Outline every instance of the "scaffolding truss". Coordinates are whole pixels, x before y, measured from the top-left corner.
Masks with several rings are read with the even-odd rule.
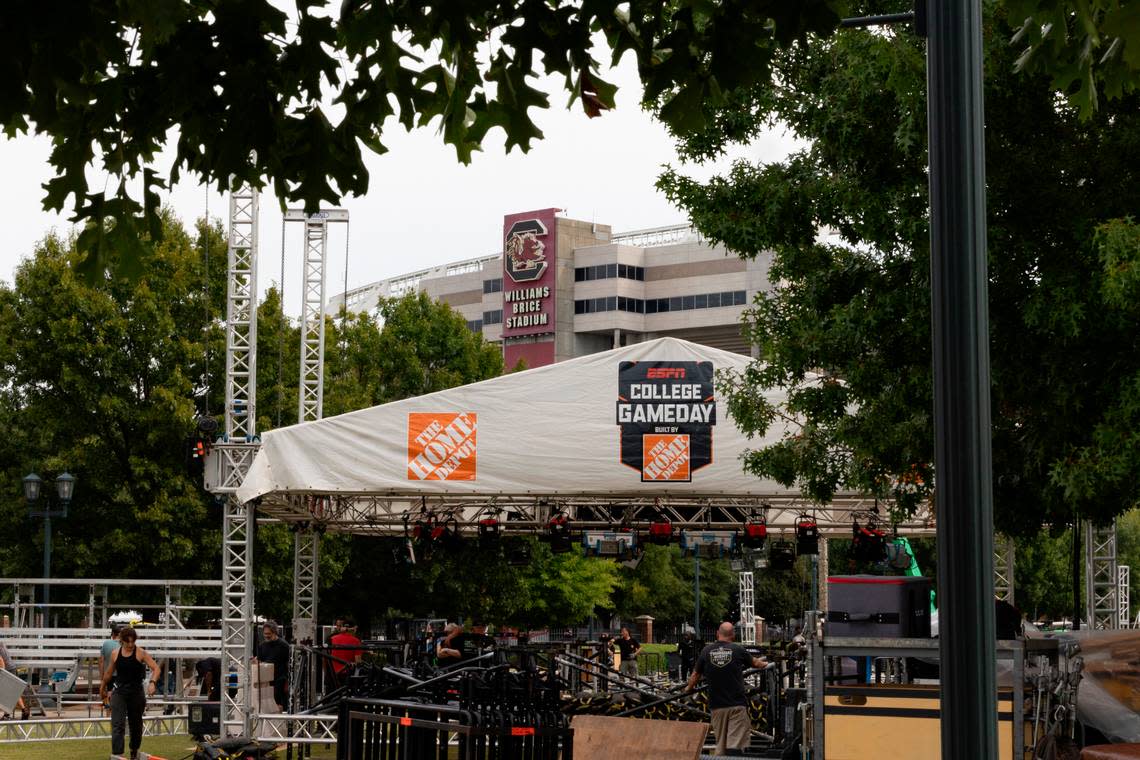
[[[228,688],[222,690],[221,719],[223,733],[228,736],[248,735],[250,726],[250,661],[252,653],[251,625],[253,593],[251,566],[255,505],[238,502],[234,492],[245,476],[256,452],[256,367],[258,190],[244,185],[231,193],[227,263],[227,310],[226,399],[223,440],[215,448],[209,470],[214,475],[213,492],[225,495],[223,510],[222,647],[222,671],[236,689],[232,697]]]
[[[92,718],[70,718],[18,721],[14,720],[0,721],[0,743],[14,743],[50,741],[65,739],[109,739],[111,735],[111,718],[90,717]],[[143,736],[161,736],[184,735],[186,731],[186,715],[143,715]]]
[[[293,744],[335,744],[337,740],[337,726],[338,716],[334,714],[277,714],[270,716],[263,716],[258,722],[257,741],[272,744],[282,743]]]
[[[229,205],[229,235],[227,248],[226,381],[226,400],[224,426],[227,442],[252,442],[255,436],[256,416],[256,335],[258,195],[257,189],[246,186],[232,192]]]
[[[796,497],[779,499],[674,497],[548,498],[533,496],[455,496],[408,499],[363,495],[316,498],[310,494],[274,494],[263,496],[258,511],[271,519],[288,523],[320,523],[330,531],[379,536],[404,536],[415,523],[431,519],[448,522],[467,535],[477,533],[480,520],[497,519],[502,533],[533,534],[546,529],[552,516],[565,515],[576,530],[647,529],[651,523],[666,519],[678,530],[735,530],[759,516],[766,516],[769,534],[794,533],[794,520],[806,512],[812,514],[822,532],[849,537],[852,512],[873,509],[874,500],[857,498],[839,499],[825,507],[814,506]],[[900,533],[907,535],[934,535],[934,517],[924,512],[897,526]]]
[[[750,645],[756,644],[756,634],[754,596],[754,577],[751,571],[739,572],[738,580],[741,636],[741,644]]]
[[[302,271],[302,301],[298,421],[303,422],[321,419],[323,406],[323,379],[325,336],[325,304],[328,225],[332,223],[348,223],[350,213],[342,209],[330,209],[306,215],[302,210],[288,210],[285,215],[285,221],[303,221],[305,226]]]
[[[1084,526],[1085,544],[1085,579],[1087,624],[1094,630],[1114,630],[1120,627],[1121,616],[1120,597],[1120,578],[1117,560],[1116,525],[1114,521],[1107,525],[1099,526],[1086,522]]]
[[[1004,536],[996,536],[993,546],[994,550],[993,566],[994,570],[994,595],[998,599],[1014,605],[1015,583],[1014,579],[1015,559],[1015,547],[1012,539]]]
[[[1118,565],[1118,593],[1119,615],[1119,629],[1130,628],[1130,566],[1126,565]]]

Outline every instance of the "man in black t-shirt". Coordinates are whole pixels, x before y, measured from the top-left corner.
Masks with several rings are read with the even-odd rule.
[[[686,631],[678,643],[678,652],[680,657],[681,679],[688,679],[692,671],[696,659],[702,649],[700,642],[691,631]]]
[[[273,667],[273,692],[274,702],[283,710],[287,710],[288,696],[288,686],[290,649],[288,644],[279,637],[279,628],[275,622],[266,621],[262,631],[264,640],[257,646],[256,661],[262,663],[271,663]]]
[[[195,670],[200,682],[200,696],[206,696],[211,701],[220,701],[221,673],[221,663],[220,658],[210,657],[198,660],[195,665]]]
[[[619,671],[622,675],[637,677],[638,673],[637,656],[641,649],[640,643],[636,638],[632,637],[628,628],[622,627],[619,636],[615,641],[621,655]]]
[[[716,755],[737,754],[748,747],[751,727],[747,705],[747,698],[743,674],[747,667],[764,667],[768,664],[764,658],[754,657],[740,645],[733,643],[735,629],[732,623],[726,622],[720,625],[717,632],[717,642],[705,647],[696,661],[693,673],[687,682],[686,689],[692,691],[702,676],[709,682],[708,694],[712,728],[717,740]]]

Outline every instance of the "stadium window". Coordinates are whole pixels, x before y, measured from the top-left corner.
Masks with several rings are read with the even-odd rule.
[[[613,263],[606,265],[605,270],[605,278],[617,278],[617,263]]]
[[[488,294],[502,291],[502,278],[483,280],[483,293]]]
[[[722,292],[720,295],[722,307],[728,306],[732,306],[734,302],[733,292]]]
[[[482,330],[483,324],[482,320],[469,320],[467,323],[467,328],[473,332],[481,332]]]
[[[499,324],[502,322],[502,310],[493,310],[483,312],[483,325]]]
[[[617,276],[620,278],[627,278],[628,273],[627,270],[627,265],[618,262],[617,269]]]
[[[734,305],[746,305],[746,291],[740,290],[742,291],[734,291]]]
[[[720,295],[719,293],[711,293],[707,295],[708,303],[708,308],[716,308],[721,306]]]
[[[695,296],[682,296],[682,310],[693,310],[695,307]]]
[[[616,297],[615,296],[611,296],[606,299],[607,311],[612,311],[617,309]]]
[[[644,281],[645,277],[645,271],[644,267],[635,267],[636,271],[636,280],[640,281]]]
[[[644,313],[649,314],[653,314],[657,313],[657,303],[656,299],[646,299],[644,303]]]
[[[586,280],[586,272],[585,268],[581,267],[577,267],[575,270],[575,282],[580,282]]]
[[[706,294],[695,295],[695,301],[694,308],[699,309],[704,309],[708,307],[708,295]]]
[[[626,298],[622,296],[617,296],[617,306],[618,310],[622,311],[626,311]]]
[[[683,298],[679,296],[675,297],[670,297],[668,300],[668,311],[678,311],[682,310],[683,306]]]

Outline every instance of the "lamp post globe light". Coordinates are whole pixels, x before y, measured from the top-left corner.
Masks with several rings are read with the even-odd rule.
[[[53,517],[66,517],[72,499],[77,478],[65,471],[55,478],[55,494],[47,494],[46,503],[42,508],[39,503],[43,492],[43,480],[34,472],[25,476],[22,481],[24,494],[27,504],[29,517],[44,519],[44,544],[43,577],[46,582],[51,576],[52,532],[51,521]],[[50,611],[50,585],[45,582],[42,594],[46,624]]]

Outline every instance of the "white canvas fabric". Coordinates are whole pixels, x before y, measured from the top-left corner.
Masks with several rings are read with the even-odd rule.
[[[709,362],[715,372],[745,369],[748,357],[672,338],[662,338],[448,390],[268,432],[237,495],[243,502],[275,492],[399,496],[443,495],[660,496],[760,497],[795,496],[794,490],[743,472],[741,453],[779,439],[784,429],[775,425],[764,440],[748,440],[736,427],[719,392],[711,399],[700,399],[692,362]],[[626,438],[660,454],[646,459],[644,449],[635,467],[621,462],[622,440],[619,413],[639,424],[648,416],[651,439],[636,433]],[[654,379],[631,391],[638,398],[619,410],[619,366],[634,361]],[[711,462],[698,468],[700,430],[711,428]],[[701,426],[715,405],[715,425]],[[691,471],[684,470],[687,446]]]

